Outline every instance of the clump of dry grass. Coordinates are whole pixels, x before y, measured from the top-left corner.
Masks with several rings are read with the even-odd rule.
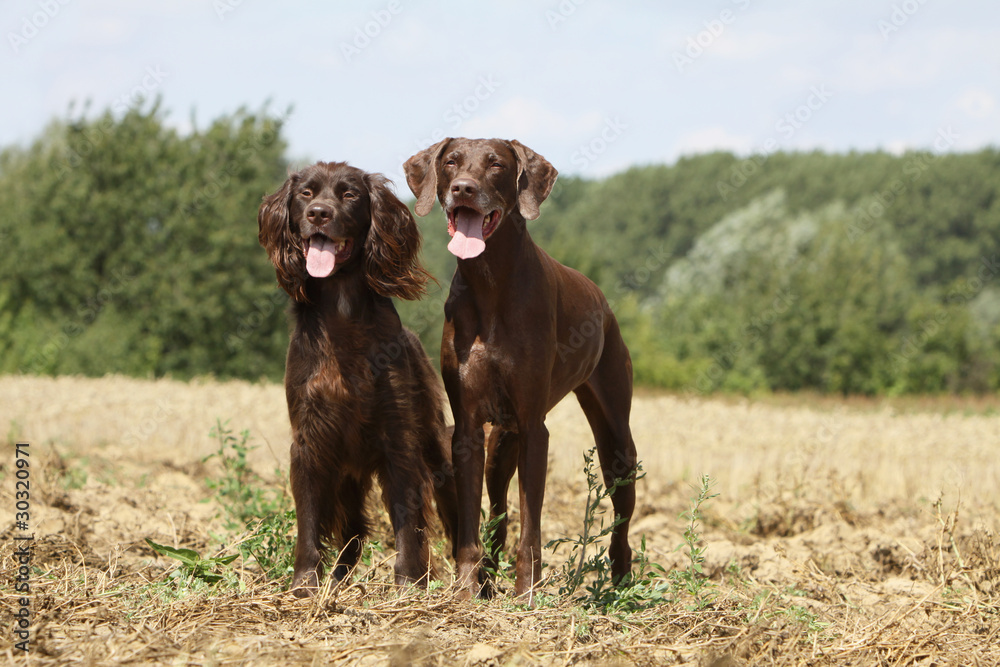
[[[250,560],[236,559],[220,583],[208,584],[177,572],[177,562],[157,555],[144,540],[196,550],[207,556],[236,553],[239,535],[228,534],[217,495],[204,481],[225,473],[215,460],[201,460],[218,446],[207,434],[219,416],[252,431],[260,445],[261,401],[277,397],[278,422],[268,439],[279,441],[284,417],[279,388],[238,383],[140,383],[130,380],[2,378],[0,404],[12,406],[17,435],[29,438],[40,457],[33,476],[32,664],[208,664],[551,665],[640,664],[743,665],[1000,664],[1000,551],[993,490],[962,486],[962,502],[921,501],[907,494],[931,469],[977,462],[981,417],[885,413],[881,408],[801,407],[647,397],[636,401],[634,425],[646,468],[632,533],[647,538],[646,557],[667,569],[656,603],[605,608],[556,591],[564,554],[545,553],[550,579],[529,609],[504,593],[487,602],[458,601],[442,544],[437,545],[439,583],[423,591],[391,586],[392,543],[368,551],[367,563],[341,584],[330,582],[314,600],[294,600]],[[572,475],[553,465],[543,524],[547,536],[577,535],[587,495],[581,454],[592,442],[581,419],[562,405],[550,421],[555,456],[574,460]],[[669,573],[687,568],[688,554],[679,550],[693,491],[678,480],[677,465],[716,476],[720,495],[704,505],[695,540],[704,555],[701,598],[672,583]],[[868,482],[883,484],[873,494],[858,495],[858,463],[866,433],[870,449],[898,435],[926,430],[914,447],[925,459],[902,466],[903,483],[895,484],[875,465]],[[104,396],[88,411],[72,403],[64,417],[43,411],[44,425],[31,408],[43,393],[51,403],[68,394]],[[162,419],[147,440],[133,443],[134,415],[152,414],[158,404],[188,419]],[[264,446],[254,452],[262,475],[253,482],[282,493],[272,468],[282,460]],[[8,614],[16,607],[11,549],[2,554],[1,598]],[[12,507],[11,462],[0,460],[0,513]],[[833,434],[829,445],[810,443],[806,435],[825,423]],[[744,446],[759,456],[733,463],[740,428]],[[19,660],[10,634],[0,635],[0,654]],[[11,544],[13,525],[0,524],[0,543]],[[379,514],[376,535],[390,536],[385,518]],[[976,484],[985,483],[995,471],[976,471]],[[18,390],[29,398],[8,401]]]
[[[784,586],[765,584],[737,575],[712,581],[717,593],[711,605],[693,611],[685,598],[625,614],[608,614],[575,606],[564,600],[551,600],[533,609],[522,608],[505,596],[488,602],[458,601],[451,585],[431,592],[394,589],[388,567],[378,564],[351,583],[332,585],[330,581],[314,600],[299,601],[278,590],[274,583],[249,576],[244,590],[222,586],[189,592],[175,586],[166,575],[169,565],[129,548],[107,561],[73,541],[50,538],[39,544],[38,558],[46,573],[36,581],[33,664],[379,664],[402,665],[504,664],[547,665],[616,664],[788,665],[809,664],[997,664],[998,608],[996,597],[974,600],[951,593],[930,582],[910,581],[913,590],[905,591],[896,583],[893,596],[875,582],[843,579],[823,573],[812,562],[795,563]],[[10,642],[5,637],[0,652],[12,655]],[[12,604],[5,590],[4,604]]]

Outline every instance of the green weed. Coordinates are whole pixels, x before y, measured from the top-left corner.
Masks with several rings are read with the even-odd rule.
[[[213,491],[226,516],[225,526],[230,535],[242,535],[235,545],[244,561],[255,560],[269,579],[281,579],[291,571],[294,558],[294,539],[290,536],[296,516],[284,484],[278,489],[259,476],[248,463],[247,456],[255,448],[249,445],[250,435],[248,430],[242,430],[237,438],[229,425],[218,420],[209,435],[218,442],[218,449],[204,458],[203,462],[217,458],[224,471],[220,478],[206,480],[206,485]],[[275,474],[284,481],[286,477],[279,469]]]
[[[618,612],[627,612],[640,609],[663,600],[668,588],[663,567],[647,560],[645,537],[635,560],[639,568],[625,581],[615,582],[606,546],[596,547],[596,543],[610,537],[616,527],[622,523],[623,518],[618,516],[607,522],[605,518],[606,510],[601,507],[603,501],[610,498],[618,488],[643,478],[644,474],[640,463],[629,477],[616,479],[608,488],[600,482],[594,459],[595,447],[584,453],[584,470],[587,480],[588,492],[581,535],[552,540],[545,546],[555,553],[563,545],[570,545],[569,556],[554,577],[559,583],[559,597],[571,597],[584,608]]]
[[[228,422],[218,421],[208,434],[218,442],[218,449],[202,459],[203,463],[216,458],[222,466],[224,472],[219,479],[207,479],[206,484],[210,490],[214,491],[227,516],[227,529],[231,531],[241,531],[250,522],[273,513],[288,510],[289,500],[284,490],[277,491],[254,471],[247,461],[247,454],[257,448],[248,445],[250,435],[248,430],[241,431],[238,438],[228,426]]]
[[[485,510],[481,509],[480,536],[484,551],[487,556],[484,560],[483,570],[492,582],[503,581],[509,585],[513,584],[511,573],[513,564],[502,545],[495,544],[495,534],[500,522],[508,516],[506,512],[490,519],[486,518]]]
[[[676,587],[693,597],[697,609],[705,608],[711,601],[710,584],[703,568],[705,559],[704,555],[706,548],[701,542],[700,525],[702,518],[703,504],[719,495],[710,492],[714,482],[708,474],[701,477],[699,486],[693,488],[697,494],[692,498],[690,508],[680,516],[688,522],[683,535],[684,542],[678,546],[678,550],[687,549],[688,564],[686,569],[671,571],[670,576]]]
[[[182,565],[174,571],[208,583],[216,583],[223,580],[223,575],[217,572],[217,569],[228,565],[237,558],[237,555],[207,558],[203,558],[195,550],[183,548],[178,549],[159,544],[146,537],[147,544],[157,553],[179,560]]]
[[[214,570],[229,565],[239,556],[243,563],[255,562],[269,580],[283,580],[291,572],[294,558],[294,538],[290,535],[297,519],[286,489],[288,479],[279,469],[275,474],[285,482],[278,488],[260,477],[248,463],[248,455],[255,447],[249,446],[250,432],[244,429],[238,436],[219,419],[209,435],[217,441],[218,450],[203,458],[202,463],[216,458],[222,467],[222,474],[215,478],[206,479],[205,484],[212,491],[222,510],[226,534],[213,536],[224,544],[229,543],[239,554],[211,559],[202,559],[191,549],[171,549],[147,540],[158,553],[181,560],[184,566],[181,570],[193,580],[214,583],[225,580],[235,585],[239,583],[231,568],[224,571],[230,575],[225,577]]]

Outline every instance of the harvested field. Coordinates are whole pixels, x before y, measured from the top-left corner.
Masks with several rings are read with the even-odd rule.
[[[787,397],[746,400],[643,395],[634,402],[632,425],[646,475],[640,482],[632,544],[672,575],[649,578],[634,602],[602,607],[558,592],[568,548],[544,555],[552,577],[531,609],[502,594],[487,602],[461,602],[453,596],[445,544],[437,545],[438,587],[398,592],[389,585],[393,552],[385,514],[374,505],[380,542],[354,577],[313,600],[299,601],[280,591],[288,580],[268,581],[257,564],[237,557],[216,585],[180,575],[178,561],[158,554],[145,541],[195,550],[202,556],[235,554],[239,535],[229,529],[217,482],[229,475],[212,455],[220,446],[209,434],[218,419],[250,432],[248,460],[269,495],[281,496],[289,433],[281,386],[238,382],[1,377],[0,427],[7,429],[7,454],[0,459],[0,524],[4,575],[0,584],[6,614],[17,613],[14,442],[30,442],[31,630],[29,664],[82,664],[643,665],[1000,665],[1000,402],[989,400],[844,401]],[[544,540],[581,534],[588,494],[582,455],[593,443],[582,414],[571,399],[550,414],[550,477],[543,521]],[[715,480],[699,523],[684,518],[703,474]],[[0,654],[24,662],[10,629],[0,639]],[[685,530],[704,557],[699,575],[685,544]]]

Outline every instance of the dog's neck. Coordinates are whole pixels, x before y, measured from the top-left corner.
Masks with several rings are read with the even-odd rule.
[[[306,290],[311,303],[299,305],[302,316],[315,320],[327,331],[331,334],[346,327],[353,328],[370,324],[376,319],[376,314],[380,306],[388,300],[374,292],[368,285],[362,271],[343,272],[321,280],[311,280]]]
[[[522,267],[525,259],[536,257],[537,249],[528,232],[525,219],[515,212],[507,216],[496,231],[486,242],[486,247],[480,255],[471,259],[458,259],[457,270],[461,277],[464,285],[472,289],[477,295],[499,299],[505,299],[510,282],[518,279],[513,274]]]

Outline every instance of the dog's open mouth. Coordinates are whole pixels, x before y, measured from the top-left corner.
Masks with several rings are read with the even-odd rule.
[[[303,246],[307,271],[310,276],[317,278],[325,278],[333,273],[338,264],[348,259],[351,253],[353,244],[352,239],[331,239],[319,233],[303,240]]]
[[[448,246],[449,251],[461,259],[469,259],[477,256],[485,250],[485,241],[496,229],[499,223],[501,215],[500,210],[494,210],[488,214],[484,214],[470,207],[459,206],[448,212],[448,229],[452,239]]]

